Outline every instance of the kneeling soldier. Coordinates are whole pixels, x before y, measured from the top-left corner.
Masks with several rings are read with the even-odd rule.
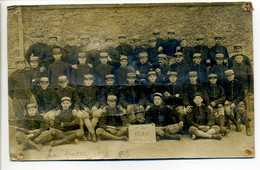
[[[154,105],[146,112],[145,117],[145,123],[154,123],[156,127],[156,131],[157,141],[161,138],[171,139],[180,140],[182,135],[176,134],[182,129],[183,125],[182,117],[179,117],[176,112],[175,112],[166,105],[163,103],[162,94],[160,93],[155,93],[154,96]]]
[[[117,105],[117,97],[113,95],[109,95],[107,98],[107,106],[103,108],[103,112],[100,118],[98,123],[99,127],[96,131],[97,136],[102,139],[119,140],[127,140],[127,127],[125,127],[123,122],[125,122],[127,118],[125,114],[125,110],[122,107],[118,106]]]
[[[192,138],[193,140],[197,138],[197,137],[211,139],[215,139],[219,140],[223,138],[222,137],[220,134],[218,134],[220,131],[220,127],[216,125],[213,124],[215,124],[215,120],[213,114],[209,109],[208,107],[203,104],[203,99],[201,94],[200,93],[196,93],[194,96],[193,102],[195,103],[193,106],[192,111],[187,113],[187,120],[190,127],[189,128],[189,132],[192,136]]]
[[[49,125],[47,123],[44,119],[42,115],[38,114],[37,107],[36,109],[36,104],[32,103],[27,105],[27,109],[28,115],[24,117],[21,121],[20,125],[19,125],[17,133],[15,134],[18,144],[24,144],[24,150],[31,148],[39,150],[41,150],[42,144],[44,144],[50,141],[52,137],[48,130],[49,129]]]
[[[53,137],[54,141],[52,141],[51,146],[53,147],[59,145],[66,144],[72,142],[73,140],[77,142],[79,138],[81,138],[83,135],[83,124],[81,124],[79,119],[75,113],[74,115],[71,107],[72,103],[70,97],[63,97],[61,100],[61,104],[62,108],[60,114],[55,116],[54,128],[51,128],[50,131]]]

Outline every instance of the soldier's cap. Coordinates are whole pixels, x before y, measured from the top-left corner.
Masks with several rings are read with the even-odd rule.
[[[160,35],[160,30],[158,29],[154,29],[153,31],[153,35]]]
[[[201,35],[197,35],[196,38],[196,40],[203,40],[204,38],[205,37]]]
[[[125,34],[120,34],[119,36],[118,34],[118,38],[124,38],[125,40],[126,36]]]
[[[234,73],[233,69],[230,69],[225,71],[226,76],[234,75]]]
[[[148,57],[148,53],[146,52],[140,52],[139,55],[140,59],[142,57]]]
[[[152,42],[156,41],[156,37],[153,37],[153,36],[149,38],[148,42]]]
[[[151,75],[156,75],[156,72],[154,71],[149,71],[148,73],[149,77]]]
[[[53,54],[60,54],[61,53],[61,49],[59,48],[53,48]]]
[[[75,40],[75,38],[73,37],[68,37],[64,40],[69,41]]]
[[[52,39],[53,38],[57,40],[58,39],[57,36],[50,36],[47,38]]]
[[[86,58],[87,57],[85,52],[83,51],[82,51],[78,53],[78,57],[82,58]]]
[[[193,56],[193,58],[201,58],[201,53],[194,53]]]
[[[139,35],[135,35],[135,37],[134,35],[132,39],[135,40],[141,40],[141,37]]]
[[[129,77],[135,78],[136,77],[136,73],[127,73],[127,77],[128,77],[131,78]]]
[[[31,103],[27,105],[27,109],[36,108],[37,107],[35,103]]]
[[[105,42],[106,41],[112,40],[113,42],[113,38],[109,37],[105,38]]]
[[[156,92],[155,94],[154,92],[154,97],[157,96],[161,97],[161,99],[163,95],[161,94],[163,93]]]
[[[214,37],[214,39],[223,39],[223,35],[220,34],[216,34]]]
[[[234,46],[234,48],[237,47],[241,47],[242,49],[242,44],[238,43],[237,42]]]
[[[47,77],[41,77],[40,80],[40,82],[49,82],[49,78]]]
[[[213,73],[211,73],[207,76],[210,78],[217,78],[218,77],[217,74]]]
[[[66,101],[70,101],[71,103],[71,98],[66,96],[64,97],[62,97],[61,102]]]
[[[129,59],[128,58],[127,56],[123,55],[120,56],[120,61],[125,60]]]
[[[196,71],[190,71],[189,74],[189,76],[197,76],[198,75]]]
[[[202,94],[200,92],[196,92],[194,95],[194,99],[196,96],[201,96],[199,97],[203,98]]]
[[[93,79],[93,75],[91,74],[86,74],[85,76],[84,74],[84,79]]]
[[[181,52],[177,52],[176,51],[175,56],[183,56],[183,53]]]
[[[117,96],[113,95],[108,95],[107,100],[109,101],[113,101],[117,99]]]
[[[101,52],[100,55],[100,57],[108,57],[108,53],[106,52]]]
[[[168,34],[175,34],[175,31],[173,29],[169,29],[167,33]]]
[[[35,56],[31,55],[30,57],[30,61],[39,61],[39,57],[37,56]]]
[[[158,54],[158,58],[162,58],[166,59],[167,55],[166,57],[166,54]]]
[[[25,60],[25,58],[23,57],[17,57],[15,60],[16,64],[18,62],[24,62]]]
[[[42,34],[38,35],[36,35],[36,38],[43,38],[45,36]]]
[[[178,73],[174,71],[170,71],[168,74],[168,76],[177,76],[178,74]]]
[[[60,83],[64,83],[68,81],[66,76],[60,76],[58,79],[58,80]]]
[[[106,79],[114,79],[114,74],[108,74],[104,77],[106,77]]]
[[[222,59],[224,58],[224,54],[220,53],[217,53],[215,56],[215,58]]]
[[[80,40],[87,40],[87,41],[91,38],[87,37],[81,37]]]

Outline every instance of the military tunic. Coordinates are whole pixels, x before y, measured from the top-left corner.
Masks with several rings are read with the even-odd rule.
[[[175,63],[170,66],[172,72],[173,71],[178,73],[178,82],[182,84],[183,84],[187,83],[188,79],[188,74],[190,70],[190,68],[186,63],[182,62],[178,63],[177,62]]]
[[[40,42],[38,42],[30,46],[27,52],[26,53],[25,58],[29,64],[30,62],[30,57],[33,53],[34,56],[39,56],[40,58],[40,55],[43,49],[47,47],[48,45],[46,43]],[[40,59],[42,62],[41,58]]]
[[[46,113],[56,108],[58,103],[58,100],[57,95],[55,90],[51,88],[48,88],[45,90],[41,88],[42,89],[38,89],[35,95],[36,100],[38,105],[38,109],[41,114],[43,112]]]
[[[146,83],[148,76],[149,75],[147,75],[150,70],[152,69],[152,65],[150,63],[146,63],[142,64],[139,62],[138,61],[135,65],[135,70],[140,72],[139,76],[138,74],[137,76],[137,80],[141,83],[142,78],[144,80],[145,80]]]
[[[79,123],[79,119],[75,116],[72,115],[72,109],[67,109],[69,110],[61,110],[61,111],[60,115],[56,116],[55,119],[54,127],[57,129],[62,131],[65,132],[79,129],[80,128]],[[63,125],[63,126],[61,125],[62,123]]]
[[[229,59],[229,57],[228,53],[227,48],[223,46],[216,45],[211,48],[210,49],[209,54],[209,58],[211,61],[211,66],[215,64],[216,63],[215,59],[215,55],[219,53],[220,53],[224,55],[224,59]]]
[[[174,39],[167,39],[163,44],[163,53],[169,56],[174,56],[176,52],[176,49],[179,45],[180,47],[180,42],[178,40]]]
[[[81,101],[80,104],[80,108],[83,109],[86,107],[90,109],[92,109],[94,107],[99,108],[100,106],[100,97],[99,88],[95,86],[83,86],[85,87],[81,87],[78,91],[79,96]]]
[[[169,83],[165,85],[164,89],[165,93],[166,91],[170,93],[170,96],[165,96],[164,99],[166,105],[170,105],[174,107],[172,108],[175,108],[179,106],[183,105],[183,88],[181,84],[173,83],[175,84],[171,83]],[[179,94],[179,97],[176,97],[176,94]]]
[[[233,66],[233,68],[235,75],[236,79],[240,81],[242,84],[244,88],[245,89],[249,89],[249,91],[253,91],[253,72],[251,67],[242,63],[242,64],[235,63]]]
[[[62,48],[65,55],[62,59],[64,61],[73,65],[78,63],[77,57],[75,57],[75,53],[77,48],[78,47],[74,45],[72,46],[67,44],[67,45]]]
[[[80,99],[77,92],[75,88],[68,86],[65,88],[59,88],[57,91],[58,100],[59,102],[57,103],[61,103],[61,99],[64,97],[70,97],[72,102],[72,104],[71,108],[74,109],[79,110],[79,107]],[[60,107],[62,106],[58,106],[58,109],[62,108]]]
[[[39,57],[41,61],[41,65],[39,66],[44,66],[48,71],[48,69],[51,63],[52,64],[54,62],[53,51],[54,48],[61,48],[58,46],[49,46],[49,45],[45,47],[41,52],[40,57]],[[61,50],[62,52],[62,49]],[[64,56],[64,53],[63,54]]]
[[[105,111],[106,112],[103,112],[99,119],[98,123],[99,127],[105,128],[106,130],[107,126],[119,127],[123,125],[123,118],[124,116],[122,112],[118,106],[114,107],[106,106]]]
[[[194,52],[196,53],[200,53],[201,55],[202,63],[205,63],[206,65],[206,62],[207,58],[208,60],[209,50],[208,46],[202,45],[198,45],[194,47]]]
[[[202,63],[198,64],[192,63],[190,66],[190,70],[192,71],[196,71],[198,75],[198,79],[197,80],[198,82],[203,84],[204,83],[207,81],[207,75],[206,64]]]
[[[70,78],[70,65],[68,63],[61,61],[56,61],[50,65],[49,68],[48,73],[49,71],[50,86],[54,88],[58,88],[59,86],[58,79],[60,76],[64,76],[64,75],[68,78]]]
[[[245,95],[244,93],[244,89],[241,83],[237,80],[232,80],[234,81],[227,81],[223,84],[223,88],[225,89],[226,100],[227,100],[234,103],[234,104],[238,104],[239,102],[244,100]]]
[[[133,70],[128,67],[121,67],[115,70],[115,80],[117,85],[123,85],[128,84],[127,79],[127,73],[133,72],[131,71]]]
[[[77,67],[77,69],[72,69],[71,76],[71,83],[76,86],[83,86],[84,84],[84,75],[89,74],[93,74],[94,72],[92,67],[91,67],[87,64],[78,64]]]
[[[218,79],[217,83],[221,85],[223,85],[223,84],[226,80],[226,78],[225,71],[228,70],[228,67],[223,65],[216,64],[212,66],[209,71],[211,73],[217,74],[218,75]]]
[[[103,85],[105,86],[100,86],[100,93],[101,107],[104,107],[107,103],[107,99],[108,95],[113,95],[117,96],[117,101],[119,101],[120,94],[120,90],[121,86],[111,85]]]
[[[171,69],[167,64],[163,65],[161,65],[157,63],[158,64],[153,65],[154,70],[156,70],[158,67],[161,71],[161,72],[159,75],[157,72],[157,81],[162,84],[164,84],[168,81],[168,77],[167,74]]]
[[[208,94],[210,102],[214,102],[216,103],[216,107],[215,105],[216,108],[219,104],[222,104],[223,105],[226,99],[225,92],[222,86],[217,84],[213,85],[214,84],[207,84],[205,87],[205,89]]]
[[[104,84],[105,82],[106,76],[107,74],[111,74],[114,73],[113,66],[106,64],[100,64],[94,69],[98,85],[99,84]]]
[[[183,53],[184,61],[189,67],[193,62],[192,60],[193,58],[193,54],[195,53],[193,48],[188,46],[184,47],[181,47],[180,51],[179,49],[178,51]]]
[[[206,92],[204,87],[203,85],[198,83],[194,84],[189,83],[185,85],[184,86],[184,99],[183,101],[185,106],[191,106],[196,93],[201,93],[203,97],[204,101],[207,107],[210,103],[209,102],[209,98],[207,92]]]

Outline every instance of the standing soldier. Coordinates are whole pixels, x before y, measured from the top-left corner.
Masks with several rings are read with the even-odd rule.
[[[62,48],[65,55],[63,56],[62,60],[72,65],[77,64],[77,58],[73,58],[75,57],[76,48],[78,47],[74,44],[75,40],[74,37],[67,37],[66,40],[67,44]]]
[[[25,61],[24,57],[17,57],[15,62],[17,70],[12,73],[9,77],[8,81],[8,85],[9,95],[12,100],[14,112],[16,117],[18,121],[23,119],[23,118],[26,114],[26,108],[27,104],[32,103],[36,103],[34,96],[31,91],[31,84],[32,80],[28,70],[24,69],[26,68]]]
[[[190,66],[190,70],[195,71],[198,73],[198,82],[202,84],[206,83],[207,75],[206,64],[204,63],[202,63],[201,54],[199,53],[195,53],[193,56],[193,61]]]
[[[150,37],[149,42],[148,40],[149,44],[149,48],[147,49],[148,57],[149,57],[148,60],[152,65],[156,65],[154,64],[158,63],[158,55],[162,52],[159,52],[159,47],[158,45],[155,37]]]
[[[115,70],[115,80],[117,85],[126,85],[127,83],[127,73],[132,72],[132,69],[127,66],[128,62],[128,60],[127,56],[125,56],[121,55],[120,58],[120,66],[119,68]]]
[[[173,57],[176,52],[177,47],[180,46],[180,42],[179,41],[175,39],[175,31],[173,30],[169,30],[167,33],[168,37],[166,41],[164,42],[163,49],[163,53],[170,57]]]
[[[131,45],[127,44],[126,40],[126,36],[124,35],[119,35],[118,38],[119,45],[116,48],[116,49],[119,53],[119,55],[124,55],[129,57],[129,63],[127,64],[132,65],[133,61],[134,62],[132,57],[133,53],[133,49]]]
[[[90,48],[89,46],[90,50],[88,52],[88,62],[93,65],[94,69],[96,67],[100,64],[100,52],[101,54],[100,40],[97,38],[93,38],[93,39],[90,45],[89,44]]]
[[[104,51],[106,51],[107,52],[109,57],[109,62],[107,62],[115,68],[113,69],[116,69],[120,67],[120,57],[119,53],[114,46],[114,42],[112,38],[106,38],[105,41],[105,47]]]
[[[210,63],[210,61],[208,57],[209,53],[209,47],[204,44],[204,37],[202,35],[198,35],[196,39],[197,43],[197,44],[194,48],[194,52],[196,53],[200,53],[201,55],[202,63],[207,64],[208,67]]]
[[[82,35],[81,37],[80,35],[80,46],[77,47],[75,51],[74,58],[77,58],[78,57],[78,53],[82,52],[82,51],[86,52],[86,53],[88,57],[88,52],[87,54],[88,48],[90,37],[86,35]]]
[[[187,43],[186,39],[181,39],[180,42],[180,46],[176,48],[178,49],[176,51],[182,52],[184,57],[184,62],[190,66],[192,64],[193,58],[193,54],[195,53],[193,48],[188,46],[187,47]],[[170,63],[169,64],[170,66]]]
[[[240,44],[235,44],[234,47],[234,53],[235,53],[229,60],[229,62],[228,67],[231,68],[232,68],[235,62],[235,58],[238,54],[239,55],[243,56],[243,64],[244,64],[252,68],[252,67],[249,57],[243,54],[242,45]]]
[[[155,36],[156,43],[159,48],[158,49],[159,52],[162,52],[163,48],[162,49],[164,42],[164,41],[161,37],[161,33],[159,29],[155,29],[152,34],[153,36],[154,38]]]
[[[158,82],[162,84],[165,84],[167,81],[167,74],[171,69],[167,63],[166,58],[167,57],[166,54],[159,54],[158,57],[158,63],[154,65],[153,66],[153,67],[156,72],[158,76]]]
[[[209,53],[209,58],[211,62],[210,61],[211,65],[211,66],[215,64],[216,63],[215,58],[216,54],[220,53],[223,54],[224,54],[224,65],[227,65],[228,63],[229,57],[228,52],[226,47],[222,45],[222,43],[223,37],[220,35],[216,35],[214,39],[215,39],[215,46],[211,47]]]
[[[30,56],[40,56],[41,53],[43,49],[47,47],[48,46],[47,44],[43,42],[44,38],[44,36],[42,35],[37,35],[36,38],[38,39],[38,43],[37,41],[36,43],[31,45],[26,53],[25,57],[28,63],[30,63]],[[40,61],[42,61],[42,58],[40,58]]]
[[[50,65],[48,70],[49,74],[50,82],[50,86],[56,89],[57,89],[59,85],[58,82],[58,78],[61,76],[65,75],[66,77],[70,77],[70,65],[68,63],[61,61],[62,53],[60,48],[53,48],[53,56],[55,60],[55,62],[51,64]]]
[[[141,37],[137,35],[133,37],[133,59],[134,63],[138,62],[139,60],[139,53],[147,51],[143,48],[142,47]]]
[[[142,84],[145,84],[147,81],[147,73],[152,69],[152,65],[148,62],[148,53],[146,52],[142,52],[138,54],[139,57],[139,61],[135,64],[135,70],[137,77],[137,81]]]

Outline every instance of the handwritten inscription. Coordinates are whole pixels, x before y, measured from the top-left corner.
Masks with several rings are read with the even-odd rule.
[[[130,125],[129,128],[129,141],[135,143],[147,143],[156,142],[156,137],[155,128],[154,124],[147,124],[143,125]]]

